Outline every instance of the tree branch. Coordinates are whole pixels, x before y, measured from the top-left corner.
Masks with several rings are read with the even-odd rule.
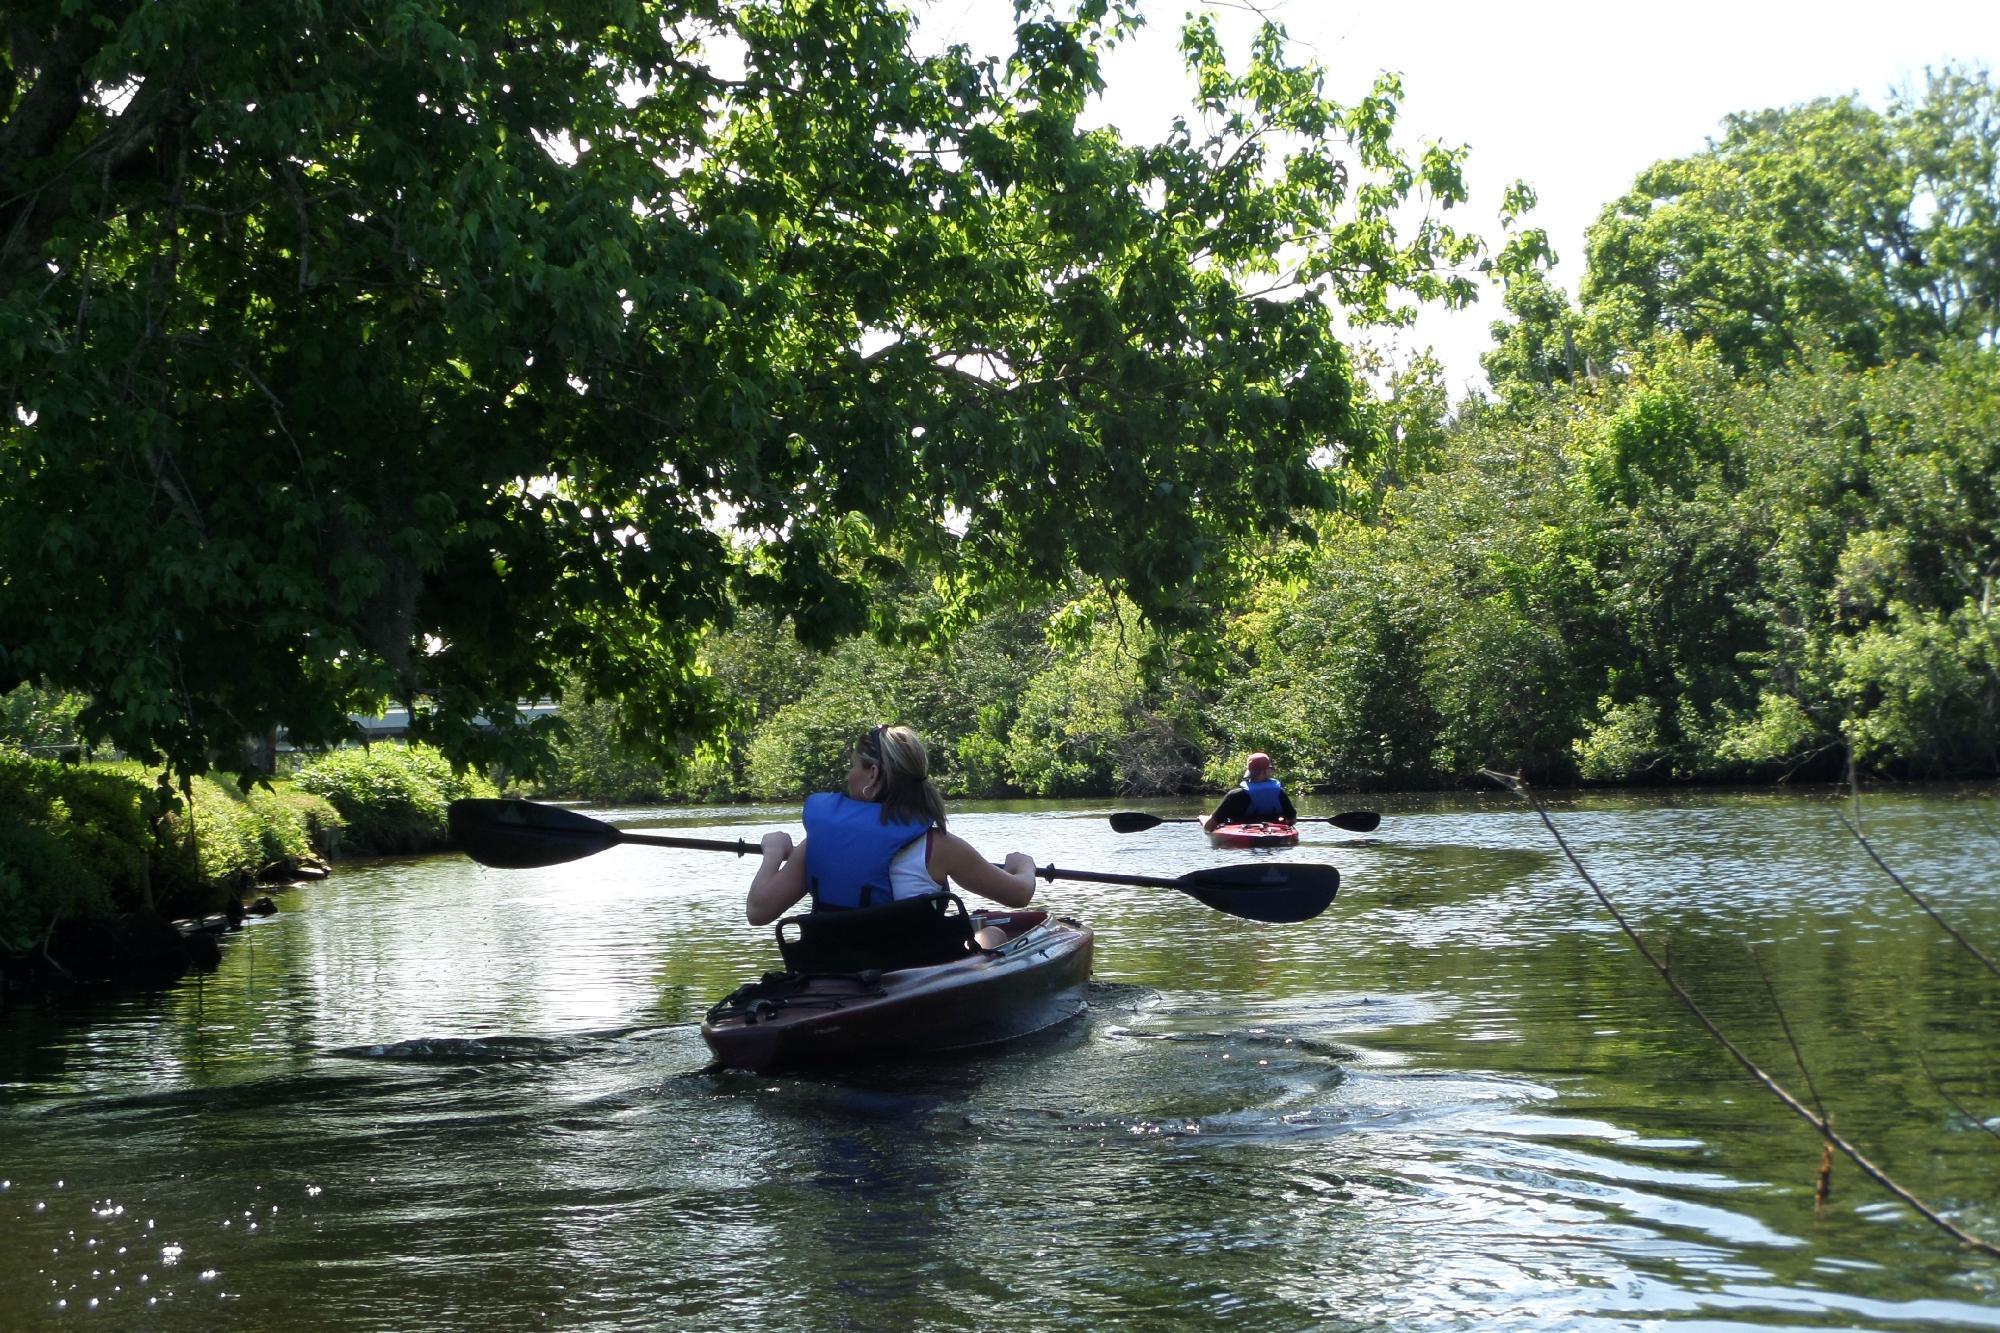
[[[1994,976],[2000,977],[2000,966],[1943,918],[1924,897],[1911,888],[1878,854],[1860,828],[1842,812],[1836,812],[1866,853],[1892,880],[1909,897],[1942,929],[1971,954]]]
[[[2000,1245],[1964,1230],[1905,1188],[1834,1130],[1827,1118],[1810,1109],[1736,1045],[1671,974],[1580,861],[1524,779],[1482,767],[1479,773],[1527,799],[1566,857],[1644,960],[1655,970],[1687,1011],[1756,1081],[1802,1119],[1874,1181],[1927,1220],[1967,1246],[2000,1259]]]

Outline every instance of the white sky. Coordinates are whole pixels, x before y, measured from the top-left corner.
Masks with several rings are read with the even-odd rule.
[[[1260,0],[1259,9],[1287,27],[1297,49],[1329,69],[1329,93],[1343,103],[1359,97],[1382,69],[1402,73],[1406,90],[1400,120],[1406,149],[1437,139],[1470,147],[1466,171],[1473,198],[1461,225],[1499,241],[1498,194],[1512,179],[1526,179],[1540,197],[1533,223],[1547,229],[1560,260],[1555,277],[1573,291],[1581,271],[1584,232],[1600,210],[1653,161],[1700,151],[1725,115],[1853,92],[1879,106],[1893,88],[1921,88],[1924,70],[1950,61],[2000,69],[2000,0],[1901,0],[1897,3],[1685,0],[1669,5],[1561,2],[1503,4],[1451,0],[1359,5],[1343,0]],[[1109,62],[1104,117],[1134,139],[1156,139],[1187,102],[1174,39],[1191,0],[1147,0],[1148,30]],[[1485,383],[1477,358],[1490,344],[1487,328],[1502,312],[1495,292],[1466,312],[1426,314],[1402,342],[1436,347],[1456,392]],[[926,36],[991,52],[1007,48],[1012,24],[1009,0],[927,0],[919,5]],[[1213,0],[1206,6],[1226,35],[1246,33],[1256,20],[1245,4]]]

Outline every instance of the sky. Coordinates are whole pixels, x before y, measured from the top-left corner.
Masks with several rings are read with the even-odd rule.
[[[1406,150],[1439,140],[1469,147],[1465,173],[1472,197],[1460,225],[1497,241],[1499,193],[1514,179],[1527,180],[1540,198],[1532,223],[1547,230],[1560,261],[1554,277],[1573,293],[1581,272],[1584,233],[1601,209],[1653,161],[1700,152],[1726,115],[1852,93],[1881,106],[1895,89],[1921,89],[1926,68],[1952,62],[2000,70],[2000,0],[1901,0],[1897,3],[1683,0],[1671,4],[1499,3],[1352,4],[1344,0],[1259,0],[1258,6],[1212,0],[1204,5],[1227,37],[1248,33],[1258,11],[1285,25],[1297,51],[1328,69],[1328,91],[1337,101],[1355,101],[1384,69],[1401,73],[1406,88],[1399,123]],[[1107,63],[1103,118],[1134,139],[1156,139],[1187,104],[1175,41],[1181,19],[1199,0],[1146,0],[1147,30]],[[1437,350],[1456,394],[1485,383],[1477,357],[1491,345],[1487,326],[1502,314],[1496,291],[1465,312],[1431,312],[1395,340],[1401,353],[1428,346]],[[931,0],[918,6],[926,36],[987,51],[1005,50],[1012,24],[1009,0]]]

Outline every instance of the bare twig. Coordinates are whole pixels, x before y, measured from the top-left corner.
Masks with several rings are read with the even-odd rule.
[[[1805,1081],[1815,1109],[1823,1121],[1830,1123],[1831,1119],[1818,1090],[1775,988],[1754,946],[1749,946],[1748,951],[1762,981],[1801,1075]],[[1815,1177],[1814,1200],[1814,1221],[1820,1220],[1824,1205],[1830,1194],[1833,1159],[1833,1145],[1823,1138],[1823,1152]]]
[[[1920,1046],[1916,1052],[1921,1066],[1937,1092],[1956,1112],[1979,1130],[1996,1138],[2000,1138],[2000,1130],[1996,1130],[1986,1119],[1975,1114],[1945,1088],[1929,1064]]]
[[[1983,952],[1942,917],[1927,900],[1908,885],[1883,859],[1872,846],[1857,822],[1848,820],[1844,813],[1840,817],[1869,856],[1895,883],[1913,901],[1942,929],[1977,959],[1994,977],[2000,977],[2000,965]]]
[[[51,917],[41,944],[41,953],[44,961],[66,981],[75,982],[74,974],[66,967],[50,952],[54,933],[62,914],[59,908]]]
[[[1991,1257],[2000,1258],[2000,1245],[1962,1229],[1908,1190],[1833,1130],[1829,1120],[1810,1109],[1736,1045],[1666,969],[1576,855],[1523,778],[1482,768],[1479,772],[1527,799],[1566,856],[1601,904],[1648,964],[1656,970],[1684,1007],[1757,1082],[1818,1132],[1825,1142],[1840,1151],[1867,1176],[1927,1220],[1965,1245]]]
[[[1846,775],[1851,799],[1855,809],[1855,827],[1859,826],[1862,819],[1858,778],[1852,744],[1847,747],[1846,766]]]
[[[302,484],[309,498],[316,504],[318,500],[311,476],[310,468],[300,445],[286,421],[284,403],[248,362],[239,360],[237,364],[239,370],[263,396],[269,404],[275,425],[291,447],[299,467]]]
[[[1804,1058],[1781,1002],[1754,946],[1750,946],[1748,951],[1764,985],[1784,1035],[1791,1049],[1801,1074],[1805,1081],[1815,1109],[1824,1118],[1830,1118]]]

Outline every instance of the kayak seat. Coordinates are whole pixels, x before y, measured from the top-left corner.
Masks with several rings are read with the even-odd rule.
[[[974,952],[972,923],[960,898],[946,893],[853,909],[820,910],[782,919],[775,927],[776,940],[788,970],[799,973],[849,973],[871,970],[887,971],[946,963]]]

